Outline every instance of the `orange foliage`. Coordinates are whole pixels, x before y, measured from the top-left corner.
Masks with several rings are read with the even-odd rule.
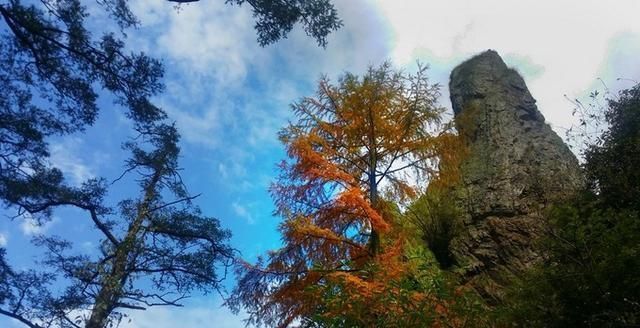
[[[305,98],[293,106],[298,120],[279,133],[290,159],[280,164],[281,176],[271,189],[277,212],[285,221],[280,225],[284,246],[253,266],[239,266],[239,284],[228,304],[237,307],[245,307],[250,315],[249,322],[284,327],[299,319],[313,315],[336,316],[355,310],[356,304],[366,304],[363,311],[370,313],[383,313],[387,311],[403,311],[401,307],[379,300],[402,296],[402,291],[398,286],[408,270],[403,255],[404,238],[391,233],[393,223],[380,198],[380,186],[387,186],[393,196],[399,199],[416,198],[418,188],[407,179],[406,170],[413,170],[415,176],[424,180],[437,172],[438,152],[447,142],[448,134],[434,135],[430,132],[439,122],[442,109],[435,106],[438,89],[428,83],[422,67],[415,76],[393,71],[387,63],[376,69],[371,68],[362,78],[349,74],[345,75],[336,86],[325,79],[321,80],[316,97]],[[326,303],[325,296],[338,292],[345,306],[335,306]],[[429,295],[415,293],[408,296],[420,304],[429,299]],[[445,158],[440,163],[452,162]]]
[[[372,205],[364,196],[361,189],[357,188],[350,188],[337,195],[336,200],[335,209],[343,212],[349,210],[354,216],[358,217],[367,218],[371,226],[371,229],[382,232],[386,232],[389,228],[389,225],[375,209],[370,205]]]

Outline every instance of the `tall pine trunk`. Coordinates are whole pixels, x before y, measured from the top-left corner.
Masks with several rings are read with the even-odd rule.
[[[161,168],[156,168],[154,173],[145,189],[145,193],[143,201],[138,208],[137,214],[135,218],[129,226],[125,239],[116,246],[116,248],[111,271],[102,281],[99,292],[95,299],[91,315],[87,323],[86,328],[105,328],[109,317],[120,301],[122,293],[122,289],[130,273],[128,266],[129,264],[129,256],[135,248],[142,225],[149,212],[151,203],[155,194],[157,184],[161,176]]]

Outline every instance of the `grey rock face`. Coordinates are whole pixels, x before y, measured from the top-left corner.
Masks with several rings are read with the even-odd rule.
[[[496,52],[489,50],[461,64],[452,71],[450,81],[450,92],[457,127],[469,147],[469,154],[463,166],[463,182],[459,189],[460,203],[465,213],[464,230],[453,242],[453,253],[466,280],[476,287],[478,291],[490,301],[499,301],[501,288],[511,274],[516,274],[539,260],[541,255],[536,251],[535,241],[541,234],[545,225],[543,211],[551,203],[568,197],[582,185],[582,179],[577,160],[568,148],[545,122],[522,78],[515,70],[508,68]]]

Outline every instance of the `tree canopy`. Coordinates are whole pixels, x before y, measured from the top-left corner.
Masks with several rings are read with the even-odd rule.
[[[328,0],[301,1],[295,0],[224,0],[228,4],[234,4],[240,6],[247,3],[251,6],[256,22],[254,28],[258,34],[257,41],[261,46],[265,46],[287,37],[288,33],[292,30],[296,23],[301,23],[306,34],[315,39],[319,46],[325,47],[327,43],[327,36],[332,32],[337,30],[342,26],[342,22],[338,17],[337,11],[332,3]],[[197,2],[200,0],[167,0],[179,4]]]
[[[47,138],[80,131],[93,123],[98,115],[97,99],[101,88],[111,94],[117,105],[125,106],[127,116],[138,124],[165,118],[166,114],[149,100],[163,91],[163,68],[159,61],[144,54],[125,51],[124,33],[119,36],[108,29],[100,35],[86,27],[89,12],[80,0],[46,1],[27,3],[17,0],[0,2],[0,15],[6,27],[0,34],[0,80],[3,86],[0,90],[0,192],[0,198],[6,205],[26,203],[39,197],[37,193],[59,187],[62,182],[61,172],[45,163],[49,153]],[[341,25],[334,8],[329,1],[253,1],[247,1],[253,7],[259,44],[264,45],[272,43],[286,36],[296,22],[302,21],[308,34],[313,37],[322,45],[326,45],[326,36]],[[109,1],[96,3],[122,31],[138,26],[137,19],[129,8],[127,1]],[[246,1],[225,1],[240,6]]]
[[[315,39],[319,46],[325,47],[327,43],[327,36],[341,27],[342,23],[333,4],[328,0],[301,1],[295,0],[225,0],[225,2],[240,5],[247,3],[252,7],[253,15],[256,20],[255,29],[258,34],[258,42],[262,47],[287,37],[288,33],[292,30],[296,23],[301,23],[306,34]]]
[[[0,32],[0,184],[0,199],[6,207],[17,209],[17,217],[29,217],[40,223],[50,218],[54,210],[61,207],[74,207],[84,212],[104,238],[100,243],[100,255],[96,257],[75,253],[70,242],[56,237],[40,237],[35,243],[47,251],[46,270],[16,270],[5,259],[5,249],[0,250],[0,314],[14,318],[31,327],[76,327],[85,323],[90,327],[103,327],[119,318],[118,309],[141,309],[154,305],[176,305],[194,289],[209,291],[218,289],[220,268],[229,265],[233,255],[227,243],[229,232],[221,228],[217,219],[203,216],[192,201],[178,174],[178,133],[163,110],[150,100],[163,91],[163,67],[159,61],[145,54],[126,51],[126,30],[137,27],[139,22],[130,9],[128,1],[118,0],[98,1],[92,9],[101,10],[113,21],[100,31],[88,27],[90,9],[80,0],[36,1],[0,0],[0,15],[4,26]],[[61,171],[50,164],[49,138],[81,132],[94,123],[99,113],[98,99],[105,95],[114,100],[114,107],[123,107],[138,138],[125,144],[125,148],[132,152],[125,173],[137,172],[141,196],[137,199],[124,199],[116,206],[104,203],[104,197],[111,186],[103,179],[91,179],[78,186],[70,186]],[[259,43],[264,46],[285,37],[297,22],[302,22],[307,34],[324,47],[328,34],[342,26],[330,1],[229,1],[228,4],[242,5],[246,2],[253,7]],[[89,311],[86,318],[78,319],[69,315],[84,310]],[[62,293],[55,293],[53,286],[68,285]],[[145,284],[153,287],[154,293],[139,286]]]
[[[127,114],[138,126],[162,119],[166,116],[161,109],[151,103],[149,99],[164,89],[161,80],[163,70],[160,63],[142,53],[125,53],[123,42],[109,32],[95,39],[85,26],[87,11],[77,0],[51,2],[45,1],[38,6],[13,0],[0,4],[0,13],[7,28],[2,33],[0,49],[0,77],[3,87],[0,91],[0,179],[0,197],[6,205],[33,206],[27,211],[48,214],[39,201],[63,186],[62,172],[49,166],[46,160],[49,155],[47,138],[80,131],[95,121],[98,113],[97,101],[99,88],[104,88],[114,96],[116,103],[127,108]],[[105,10],[111,15],[122,29],[136,24],[134,18],[123,1],[106,1],[101,3]]]
[[[255,265],[245,263],[238,267],[239,282],[228,304],[237,309],[244,307],[250,312],[249,323],[284,327],[298,319],[310,324],[315,316],[345,319],[339,322],[365,326],[387,323],[417,323],[406,318],[421,317],[424,313],[439,308],[428,294],[402,289],[411,266],[410,261],[404,261],[405,243],[398,224],[399,213],[389,200],[413,199],[420,188],[412,181],[425,182],[425,177],[436,177],[439,148],[451,135],[447,132],[434,133],[443,109],[437,106],[438,86],[430,84],[426,76],[426,67],[420,67],[415,75],[395,71],[388,63],[376,68],[371,68],[361,77],[347,73],[334,85],[326,78],[321,79],[315,96],[305,98],[291,105],[298,119],[280,132],[280,136],[290,157],[280,164],[281,176],[271,189],[276,206],[276,214],[284,218],[280,228],[284,243],[284,247],[270,253]],[[358,312],[356,321],[344,321]],[[405,297],[412,301],[399,302]]]
[[[72,242],[55,236],[38,236],[34,242],[46,250],[46,256],[41,269],[16,270],[3,260],[0,271],[5,278],[0,303],[0,313],[16,319],[32,327],[105,327],[122,319],[122,309],[141,310],[151,306],[168,305],[178,306],[194,289],[206,292],[218,289],[227,267],[231,265],[234,257],[233,251],[228,245],[229,232],[221,228],[218,219],[204,216],[191,202],[195,197],[188,194],[179,174],[177,159],[179,154],[177,130],[171,125],[160,123],[138,129],[137,139],[126,144],[132,155],[126,164],[126,173],[137,172],[140,194],[138,198],[121,200],[116,206],[108,206],[103,199],[109,185],[104,179],[89,180],[78,190],[68,194],[51,195],[50,201],[57,206],[72,206],[82,209],[102,236],[99,256],[80,253],[72,247]],[[53,284],[67,286],[62,293],[54,292]],[[29,205],[23,206],[32,211]]]
[[[637,169],[640,165],[640,113],[640,84],[631,88],[622,90],[617,97],[609,98],[604,117],[609,128],[602,135],[596,143],[588,148],[585,153],[585,168],[592,187],[595,191],[599,192],[609,206],[621,208],[632,208],[640,211],[640,173]]]

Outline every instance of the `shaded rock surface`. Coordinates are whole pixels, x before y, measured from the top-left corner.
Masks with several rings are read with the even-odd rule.
[[[452,251],[465,280],[471,284],[489,301],[498,301],[501,297],[501,288],[512,274],[516,274],[541,259],[541,255],[536,251],[535,242],[545,228],[544,210],[550,203],[567,198],[579,188],[583,182],[576,158],[555,132],[547,125],[523,79],[515,70],[508,68],[496,52],[490,50],[476,56],[461,64],[452,71],[450,79],[450,92],[457,128],[469,146],[469,154],[462,168],[463,178],[459,189],[460,205],[464,213],[464,229],[452,244]]]

